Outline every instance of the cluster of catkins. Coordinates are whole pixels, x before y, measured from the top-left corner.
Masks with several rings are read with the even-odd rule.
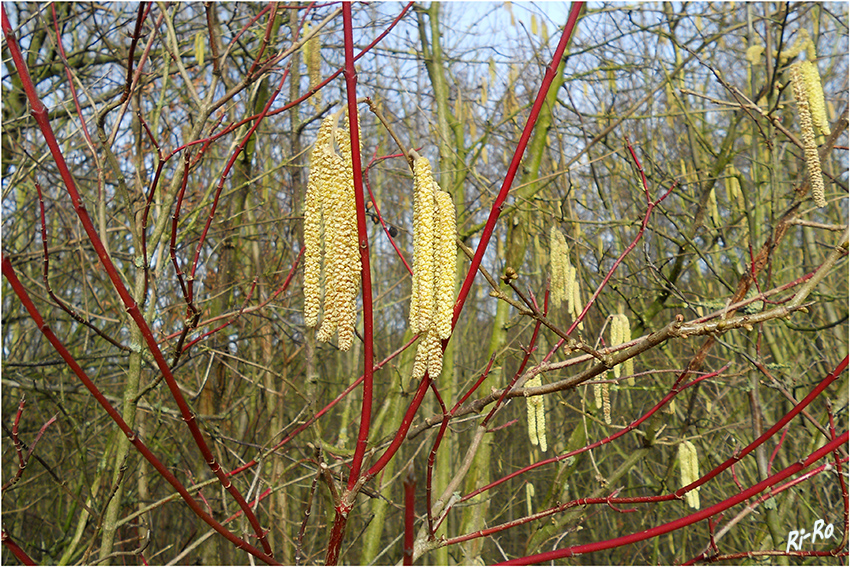
[[[630,324],[628,318],[625,314],[619,313],[612,316],[610,324],[610,344],[612,347],[623,343],[631,341],[631,335]],[[615,379],[619,378],[623,372],[628,376],[627,380],[628,386],[633,386],[635,383],[633,375],[634,373],[634,360],[631,358],[620,364],[616,365],[612,368]]]
[[[414,246],[412,291],[409,320],[412,333],[423,335],[418,346],[414,362],[412,380],[418,380],[428,371],[430,377],[435,380],[442,371],[443,355],[440,341],[451,336],[452,326],[456,252],[456,220],[452,197],[434,181],[429,161],[425,158],[416,156],[414,160],[414,207],[413,240]]]
[[[678,457],[680,472],[680,478],[683,488],[700,478],[698,457],[696,448],[691,441],[682,441],[678,447]],[[700,507],[699,494],[700,486],[685,494],[686,504],[692,508],[697,509]]]
[[[577,277],[577,270],[571,263],[569,257],[569,249],[563,234],[557,227],[552,226],[549,240],[550,248],[551,300],[554,307],[558,307],[566,300],[569,314],[576,320],[580,314],[582,307],[579,284]],[[583,325],[579,322],[578,329],[582,329]]]
[[[806,29],[801,29],[794,44],[789,48],[779,53],[780,65],[784,66],[786,62],[794,59],[801,53],[805,53],[806,60],[790,65],[790,74],[794,97],[798,108],[806,163],[809,175],[813,198],[818,208],[827,205],[824,195],[824,185],[815,137],[815,127],[825,136],[831,135],[826,114],[823,88],[816,62],[816,51],[814,42]],[[758,64],[765,55],[765,48],[761,45],[753,45],[747,51],[747,58],[753,65]]]
[[[631,340],[631,332],[628,318],[625,314],[619,313],[611,316],[610,329],[610,346],[613,347]],[[606,424],[612,424],[610,393],[610,385],[606,382],[598,382],[593,384],[593,389],[596,407],[603,410],[603,416]],[[635,383],[634,376],[634,362],[631,358],[622,363],[615,365],[612,370],[615,379],[619,379],[624,371],[627,377],[627,383],[632,387]]]
[[[527,409],[528,433],[532,445],[539,445],[542,452],[547,452],[547,446],[544,399],[543,396],[526,397]],[[525,383],[525,387],[529,388],[542,386],[542,381],[539,375],[531,378]]]
[[[800,117],[800,125],[804,147],[804,151],[813,197],[818,208],[827,205],[824,194],[824,184],[815,136],[815,126],[823,134],[828,136],[830,132],[826,115],[823,90],[819,73],[815,64],[810,61],[802,61],[791,66],[790,72],[793,91]]]
[[[356,318],[356,300],[360,284],[361,264],[357,230],[350,137],[347,128],[337,128],[338,115],[331,115],[322,122],[312,154],[305,205],[304,234],[305,239],[304,312],[306,326],[313,327],[317,326],[321,296],[321,284],[323,280],[325,290],[322,323],[316,337],[326,343],[338,332],[338,347],[345,352],[352,346]],[[340,152],[334,149],[335,142]]]

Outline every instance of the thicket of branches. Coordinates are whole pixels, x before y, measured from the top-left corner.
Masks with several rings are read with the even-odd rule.
[[[844,564],[847,556],[848,324],[848,12],[845,3],[543,4],[478,4],[4,3],[2,101],[2,476],[3,563],[74,564],[417,563],[421,564],[566,563],[645,564],[721,561]],[[318,340],[303,316],[303,214],[312,145],[322,118],[353,108],[354,174],[363,277],[354,345],[347,353]],[[454,325],[440,375],[411,380],[416,341],[408,326],[413,258],[413,181],[407,157],[411,149],[430,159],[437,181],[455,202],[458,240]],[[791,80],[792,67],[806,60],[819,69],[829,133],[806,134]],[[824,205],[812,192],[822,177]]]

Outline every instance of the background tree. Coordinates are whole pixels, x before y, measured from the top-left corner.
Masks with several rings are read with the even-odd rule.
[[[580,563],[642,564],[731,559],[844,563],[850,506],[847,488],[847,7],[839,4],[517,4],[507,3],[342,5],[5,3],[3,17],[3,561],[55,563],[398,563],[454,564],[549,561],[577,555]],[[358,302],[357,336],[349,352],[318,341],[303,319],[303,210],[312,147],[320,122],[358,98],[361,157],[352,168],[370,280]],[[411,380],[416,340],[408,327],[413,220],[411,148],[430,160],[437,181],[453,198],[458,224],[455,324],[440,376]],[[791,76],[806,60],[819,70],[827,129],[803,132],[802,107],[816,109],[818,97],[795,97]],[[799,530],[830,535],[800,543]]]

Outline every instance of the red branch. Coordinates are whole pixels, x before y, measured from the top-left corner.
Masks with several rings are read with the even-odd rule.
[[[31,558],[28,555],[16,542],[9,537],[4,529],[1,533],[0,537],[4,546],[11,551],[16,558],[24,565],[37,565],[37,563]]]
[[[572,2],[570,14],[543,80],[503,182],[499,193],[493,203],[488,219],[482,232],[478,246],[472,260],[471,265],[461,287],[454,309],[452,328],[454,329],[490,241],[492,235],[530,139],[533,130],[541,110],[567,46],[584,3],[580,2]]]
[[[360,251],[363,313],[363,351],[364,367],[363,398],[360,420],[360,427],[347,487],[348,492],[353,490],[358,480],[368,440],[371,416],[373,381],[373,328],[372,295],[368,234],[363,193],[363,177],[360,151],[359,126],[356,90],[357,77],[354,62],[351,3],[343,3],[343,13],[345,73],[353,173],[353,188],[355,198],[359,247]]]
[[[848,441],[850,434],[844,432],[841,436],[826,444],[803,460],[797,462],[778,473],[760,482],[739,494],[718,503],[713,506],[676,520],[644,531],[608,540],[569,547],[503,562],[497,565],[529,565],[618,547],[653,538],[685,527],[701,521],[726,510],[775,485],[792,475],[808,467]]]
[[[188,405],[150,328],[136,302],[128,290],[102,242],[88,213],[51,127],[47,110],[39,98],[4,8],[2,8],[2,26],[4,37],[30,104],[32,115],[38,124],[69,194],[74,208],[90,242],[126,309],[138,327],[147,344],[192,435],[193,439],[213,472],[246,514],[265,551],[257,556],[273,562],[271,549],[258,520],[236,488],[230,482],[209,448]],[[10,262],[4,257],[3,272],[8,278],[13,277],[17,280]],[[18,294],[22,301],[21,292],[26,293],[19,281],[20,290]],[[128,429],[127,433],[131,440],[136,437]],[[234,537],[239,542],[245,543]]]
[[[180,495],[189,506],[200,518],[237,547],[270,564],[277,564],[272,557],[255,548],[229,531],[206,512],[174,475],[147,447],[102,394],[63,344],[44,321],[16,274],[10,260],[5,255],[2,259],[2,272],[41,333],[44,335],[68,366],[81,381],[96,400],[139,452]],[[7,21],[3,11],[3,19],[4,29]]]
[[[689,387],[709,378],[715,377],[725,370],[729,366],[728,364],[719,370],[700,377],[686,384],[676,386],[645,414],[618,432],[598,441],[581,448],[532,464],[507,475],[487,485],[477,489],[462,497],[459,502],[464,502],[511,479],[542,466],[561,461],[611,442],[637,428],[682,391]]]
[[[839,447],[848,440],[848,432],[843,434],[812,454],[806,460],[801,460],[778,473],[726,500],[693,514],[648,530],[609,540],[565,548],[521,558],[502,563],[504,565],[521,565],[537,563],[613,548],[638,542],[668,533],[698,522],[722,512],[746,500],[767,488],[773,487],[792,475],[804,469]],[[845,357],[831,373],[803,400],[766,432],[743,450],[698,480],[661,499],[674,499],[699,486],[706,483],[771,437],[798,414],[846,370],[849,357]],[[656,501],[659,497],[618,498],[617,503],[633,503],[651,500]]]

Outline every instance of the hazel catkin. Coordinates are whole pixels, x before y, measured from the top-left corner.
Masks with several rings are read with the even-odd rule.
[[[322,321],[316,337],[321,341],[328,343],[337,332],[339,349],[346,351],[352,346],[356,316],[356,298],[359,290],[361,266],[358,241],[350,143],[347,129],[336,129],[338,114],[327,117],[322,123],[311,157],[311,166],[305,202],[305,285],[305,323],[313,328],[317,325],[321,291],[320,280],[324,279],[325,289]],[[333,150],[334,141],[340,149],[340,154]]]
[[[422,335],[414,363],[413,379],[421,379],[426,369],[431,378],[437,378],[442,371],[443,355],[441,339],[448,339],[452,332],[456,255],[456,220],[454,206],[451,196],[440,188],[433,178],[429,161],[417,155],[414,160],[414,211],[413,232],[414,254],[411,300],[409,319],[412,332]]]
[[[809,175],[812,193],[815,203],[819,208],[827,205],[824,194],[824,184],[816,142],[807,88],[801,69],[801,64],[797,63],[791,66],[790,71],[794,97],[796,101],[800,118],[800,124],[805,158]]]
[[[420,333],[429,329],[434,308],[434,262],[435,202],[433,187],[434,183],[428,159],[419,157],[414,162],[414,239],[413,293],[411,301],[410,321],[411,329],[414,333]]]
[[[678,447],[678,457],[680,472],[680,480],[683,487],[689,485],[700,478],[698,457],[696,448],[692,442],[688,441],[682,441]],[[686,503],[692,508],[697,509],[700,507],[699,500],[699,487],[691,490],[685,494]]]
[[[545,413],[544,399],[543,396],[526,397],[527,411],[528,434],[532,445],[538,445],[543,453],[548,450],[546,434]],[[542,385],[542,381],[539,375],[528,380],[525,385],[527,387],[538,387]]]
[[[436,308],[435,326],[440,339],[448,339],[451,334],[454,302],[455,272],[455,265],[457,252],[456,237],[456,223],[454,205],[451,197],[446,191],[436,190],[437,215],[435,251],[435,268]]]

